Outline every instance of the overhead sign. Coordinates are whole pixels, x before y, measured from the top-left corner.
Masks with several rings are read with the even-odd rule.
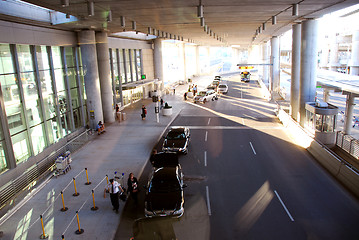
[[[246,69],[252,69],[255,67],[251,66],[240,66],[239,69],[243,69],[241,70]]]

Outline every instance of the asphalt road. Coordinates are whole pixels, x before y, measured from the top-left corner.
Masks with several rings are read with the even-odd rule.
[[[359,219],[359,202],[348,193],[303,149],[291,142],[291,137],[285,130],[274,115],[275,106],[257,97],[261,95],[258,86],[252,81],[248,83],[241,83],[238,77],[234,76],[226,80],[229,86],[229,94],[220,97],[218,101],[201,104],[188,103],[188,107],[182,110],[171,126],[188,126],[191,131],[191,141],[188,154],[179,157],[188,187],[184,189],[185,195],[185,214],[178,220],[166,220],[168,224],[162,224],[164,231],[173,230],[178,240],[204,239],[343,239],[359,239],[359,230],[357,226]],[[128,239],[132,234],[132,225],[135,219],[143,217],[143,207],[144,191],[141,191],[139,205],[135,206],[131,200],[127,202],[121,217],[121,223],[115,239]],[[140,180],[140,184],[145,184],[150,168],[148,164]]]

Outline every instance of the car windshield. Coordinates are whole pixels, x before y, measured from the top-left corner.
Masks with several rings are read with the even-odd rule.
[[[206,92],[204,91],[202,91],[198,93],[199,94],[197,95],[202,97],[206,95]]]
[[[219,85],[219,88],[226,88],[226,85]]]
[[[183,139],[185,138],[185,134],[182,132],[174,131],[170,131],[167,136],[166,138],[169,140]]]

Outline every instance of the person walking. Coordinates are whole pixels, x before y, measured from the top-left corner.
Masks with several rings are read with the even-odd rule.
[[[130,173],[129,176],[127,183],[128,185],[128,191],[133,199],[136,205],[138,202],[138,186],[138,182],[136,176],[135,178],[133,173]]]
[[[104,191],[104,197],[106,197],[106,192],[108,192],[110,193],[110,197],[111,203],[113,207],[113,210],[117,213],[118,213],[119,205],[119,191],[124,192],[121,186],[118,182],[113,179],[110,179],[110,183],[107,186]]]
[[[163,106],[164,101],[162,97],[160,101],[161,107],[162,110]]]
[[[142,104],[141,117],[142,115],[142,120],[145,120],[147,112],[147,110],[145,106],[143,105]]]
[[[186,102],[187,98],[187,92],[185,92],[184,95],[184,99]]]

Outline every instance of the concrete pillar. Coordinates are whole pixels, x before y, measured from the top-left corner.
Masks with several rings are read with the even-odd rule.
[[[352,50],[351,57],[350,74],[353,75],[359,75],[359,30],[358,30],[354,32],[352,36]]]
[[[268,42],[264,42],[263,47],[263,51],[262,49],[263,55],[263,63],[266,64],[270,64],[269,50],[268,46]],[[263,68],[263,81],[268,87],[269,81],[269,69],[270,69],[269,65],[264,65]]]
[[[355,98],[353,94],[349,93],[347,93],[346,106],[345,112],[344,127],[344,132],[345,134],[349,134],[351,133],[352,125],[353,113],[355,104],[354,102]]]
[[[330,45],[330,70],[335,72],[337,71],[338,63],[338,57],[339,45],[337,41],[337,37],[336,35],[332,37],[332,41],[333,40]]]
[[[294,120],[298,121],[299,119],[299,107],[300,85],[300,65],[301,43],[301,25],[300,23],[292,26],[292,54],[291,75],[291,92],[290,97],[291,111],[291,115]]]
[[[330,89],[326,88],[324,88],[323,91],[323,101],[328,103],[330,99]]]
[[[159,79],[160,83],[161,81],[160,88],[162,89],[155,89],[157,90],[161,90],[164,88],[163,69],[163,65],[162,46],[162,39],[158,38],[154,40],[154,70],[155,70],[154,74],[156,79]]]
[[[201,72],[200,65],[200,57],[199,50],[199,46],[194,47],[196,48],[196,75],[199,76],[200,76]],[[187,80],[186,78],[185,80]]]
[[[78,33],[78,41],[80,46],[83,66],[84,74],[85,89],[87,98],[87,110],[90,117],[89,124],[91,128],[95,129],[99,121],[104,121],[103,116],[101,96],[100,85],[98,70],[98,66],[96,49],[95,32],[92,30],[83,30]]]
[[[311,19],[309,19],[302,22],[301,39],[301,46],[300,69],[300,102],[299,109],[300,115],[300,125],[304,128],[305,116],[306,112],[305,107],[305,102],[311,102],[315,101],[316,91],[317,64],[317,56],[318,48],[317,50],[318,28],[318,21]]]
[[[271,75],[270,73],[271,78],[270,91],[273,92],[279,93],[280,89],[280,50],[279,43],[280,45],[279,39],[277,36],[273,36],[271,39],[271,65],[272,63],[271,71]]]
[[[182,80],[186,81],[187,77],[187,73],[186,62],[186,50],[185,43],[183,43],[181,47],[182,47],[183,64],[183,77],[184,79]]]
[[[112,85],[111,74],[109,60],[109,53],[107,33],[105,32],[96,32],[95,37],[96,37],[96,41],[97,57],[99,74],[100,82],[101,95],[103,114],[104,118],[104,122],[108,122],[110,123],[115,121],[114,110],[113,96]]]

